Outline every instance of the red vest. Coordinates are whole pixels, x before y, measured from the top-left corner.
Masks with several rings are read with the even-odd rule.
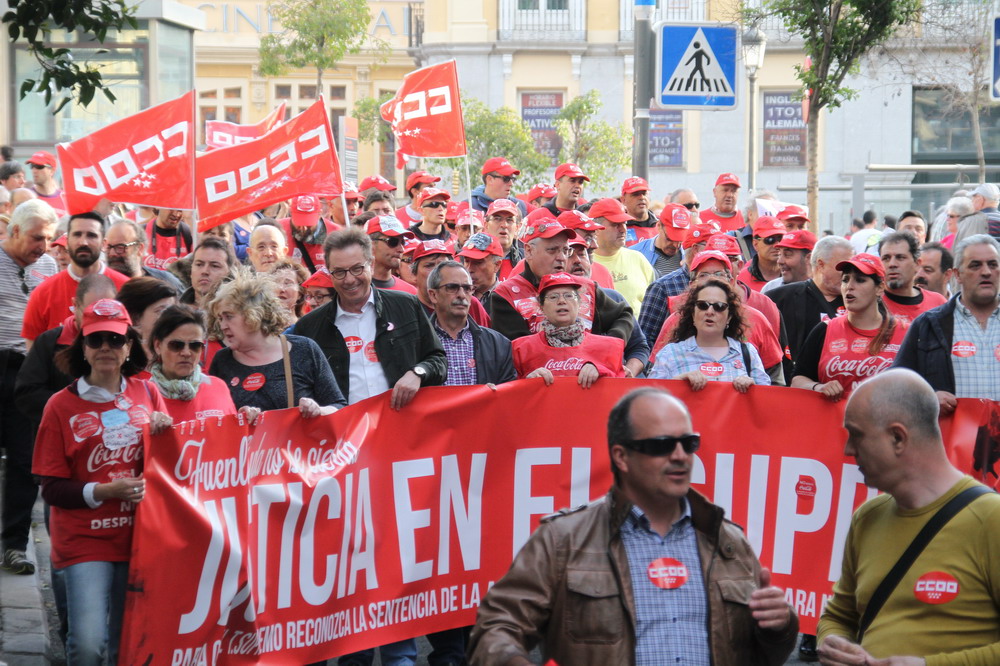
[[[303,258],[303,253],[298,241],[292,236],[291,218],[284,218],[279,221],[286,238],[287,255],[308,269],[309,265]],[[302,246],[309,255],[312,260],[314,268],[325,267],[325,261],[322,244],[316,244],[302,243]],[[334,231],[339,230],[339,226],[322,219],[319,221],[326,226],[326,230],[328,234]]]
[[[625,342],[618,338],[592,334],[586,330],[582,343],[575,347],[552,347],[546,341],[544,332],[540,331],[534,335],[518,338],[513,341],[513,359],[518,378],[522,378],[536,369],[544,367],[550,370],[554,376],[577,376],[584,365],[589,362],[596,366],[601,376],[624,377],[623,359]]]
[[[494,297],[502,298],[511,304],[527,322],[530,330],[536,334],[540,329],[541,323],[547,319],[542,312],[538,297],[537,289],[521,274],[517,274],[498,284],[494,292]],[[596,298],[596,288],[593,281],[587,281],[587,288],[580,293],[580,307],[578,315],[588,330],[592,328]]]
[[[824,383],[835,380],[842,385],[846,394],[852,392],[861,381],[889,369],[898,351],[905,334],[906,327],[897,324],[890,341],[876,356],[871,356],[868,351],[868,346],[878,332],[858,329],[849,324],[847,315],[828,320],[824,347],[820,356],[817,381]]]

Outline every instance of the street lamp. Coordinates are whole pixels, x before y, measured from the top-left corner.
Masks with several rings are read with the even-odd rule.
[[[763,65],[767,39],[766,34],[755,26],[751,26],[742,34],[742,50],[744,63],[749,82],[749,132],[748,155],[748,185],[751,192],[756,190],[755,131],[755,116],[757,72]]]

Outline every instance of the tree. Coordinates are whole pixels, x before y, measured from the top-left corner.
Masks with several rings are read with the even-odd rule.
[[[599,91],[592,89],[585,95],[577,97],[567,104],[555,117],[553,122],[562,141],[562,147],[559,154],[560,161],[575,163],[591,178],[591,187],[597,192],[613,184],[617,179],[619,172],[630,167],[631,159],[632,131],[623,124],[613,125],[596,117],[602,107]]]
[[[346,55],[359,53],[367,44],[373,49],[378,59],[384,60],[389,45],[383,40],[369,35],[371,16],[367,0],[270,0],[267,6],[268,12],[282,27],[281,32],[269,34],[261,40],[259,51],[260,56],[259,71],[265,76],[281,75],[293,68],[315,67],[317,71],[317,100],[323,89],[323,75],[326,70],[334,69]]]
[[[807,147],[807,202],[814,229],[819,218],[818,195],[818,121],[821,110],[836,108],[857,94],[843,84],[847,75],[857,71],[859,59],[871,50],[889,39],[897,30],[915,19],[921,7],[921,0],[814,0],[810,3],[799,0],[763,0],[759,8],[744,8],[743,15],[746,23],[755,25],[770,16],[778,17],[789,32],[802,38],[804,52],[811,58],[811,67],[796,66],[796,74],[808,96]]]
[[[91,0],[87,2],[68,2],[64,0],[8,0],[9,9],[2,17],[12,43],[22,39],[28,44],[28,53],[36,59],[40,67],[41,77],[37,79],[25,79],[20,88],[20,99],[24,99],[29,92],[44,93],[46,105],[50,104],[54,96],[62,96],[54,110],[55,114],[75,98],[84,108],[91,102],[96,92],[100,91],[113,103],[116,99],[115,94],[105,85],[99,68],[75,60],[70,49],[47,46],[45,42],[53,30],[81,31],[92,34],[96,41],[104,43],[108,30],[119,30],[128,27],[137,30],[138,24],[134,17],[135,7],[126,5],[124,0]]]

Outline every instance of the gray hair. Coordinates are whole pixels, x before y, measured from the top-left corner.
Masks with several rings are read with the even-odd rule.
[[[18,228],[22,233],[27,231],[35,222],[39,221],[49,224],[55,225],[58,221],[58,217],[54,209],[47,203],[38,199],[32,199],[22,203],[15,208],[11,216],[9,228]]]
[[[670,196],[670,201],[674,201],[678,195],[685,192],[689,192],[693,194],[696,194],[692,189],[684,187],[677,189],[670,193],[669,198]]]
[[[821,238],[816,244],[812,250],[810,263],[814,270],[820,260],[827,261],[836,249],[843,248],[850,250],[853,255],[853,247],[850,241],[845,238],[840,236],[833,235]]]
[[[949,199],[945,206],[946,212],[953,212],[963,216],[968,215],[974,212],[974,207],[970,198],[962,196]]]
[[[437,290],[441,284],[441,278],[440,274],[442,270],[450,268],[456,268],[460,269],[468,275],[468,271],[462,264],[457,261],[449,259],[435,266],[428,275],[427,282],[427,288]]]
[[[0,187],[0,204],[5,204],[11,201],[11,195],[9,190],[4,187]]]
[[[109,232],[111,228],[124,226],[132,229],[134,233],[136,241],[144,245],[147,243],[147,239],[145,231],[143,227],[135,222],[126,218],[121,218],[117,216],[109,216],[109,219],[115,219],[108,228]]]
[[[976,234],[963,239],[957,244],[953,250],[955,266],[961,268],[966,249],[974,245],[987,245],[992,247],[1000,256],[1000,243],[988,234]]]
[[[748,193],[750,198],[745,209],[748,213],[752,209],[756,210],[756,199],[762,199],[778,201],[776,194],[769,190],[756,190]]]

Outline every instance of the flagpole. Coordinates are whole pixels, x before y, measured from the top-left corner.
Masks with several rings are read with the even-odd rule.
[[[471,192],[472,194],[471,177],[469,168],[469,164],[468,153],[464,157],[464,162],[466,179],[466,183],[468,190],[468,195],[469,211],[473,210]]]
[[[349,217],[348,209],[346,203],[346,194],[342,193],[339,197],[342,206],[345,223],[344,227],[347,229],[351,227],[351,221]],[[342,178],[342,183],[344,182]]]

